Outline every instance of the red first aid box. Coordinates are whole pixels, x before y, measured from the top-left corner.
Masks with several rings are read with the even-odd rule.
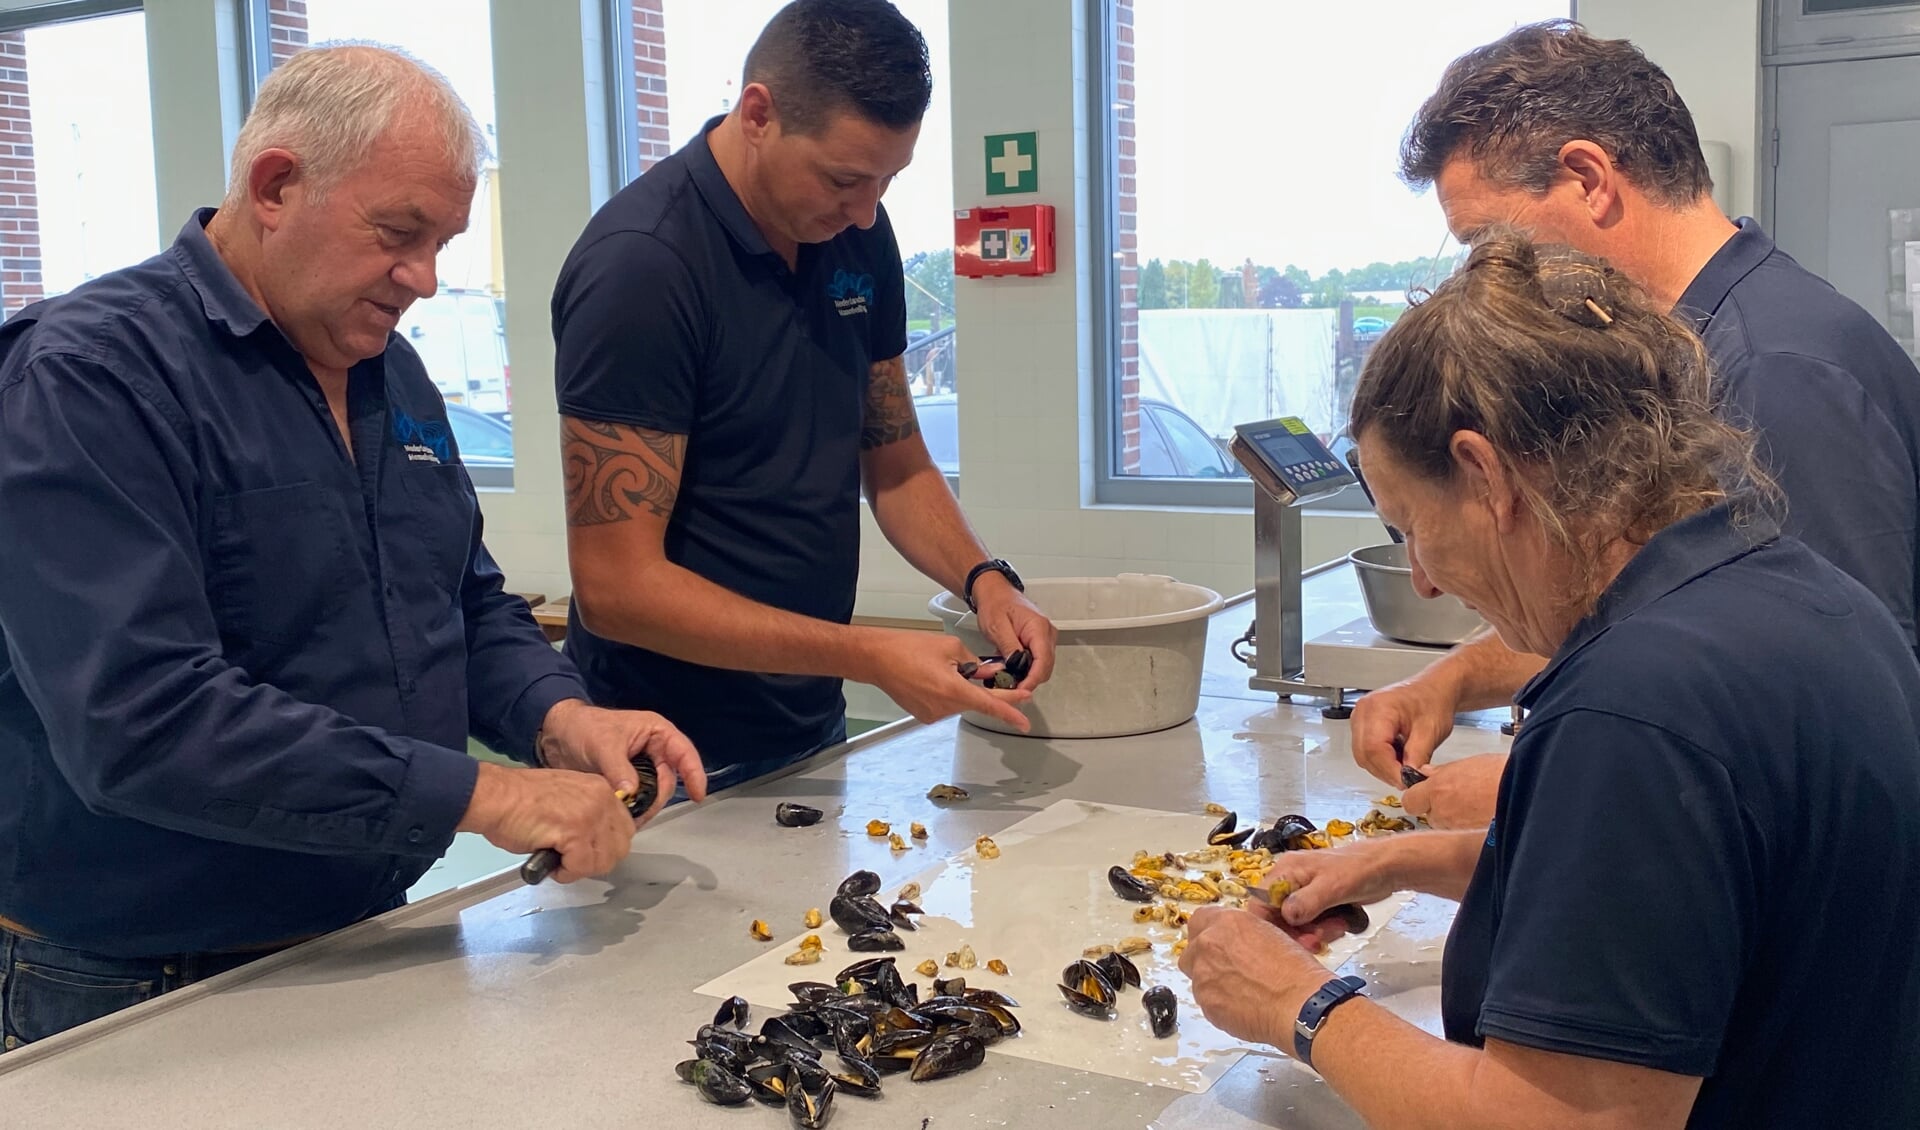
[[[1015,206],[962,209],[955,212],[954,268],[956,275],[970,278],[1049,275],[1055,271],[1054,207],[1045,203]]]

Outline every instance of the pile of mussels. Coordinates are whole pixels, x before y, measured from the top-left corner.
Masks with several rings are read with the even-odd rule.
[[[1020,1032],[1015,1001],[991,989],[969,988],[962,979],[936,980],[931,998],[919,1000],[919,986],[903,981],[891,956],[864,959],[838,972],[833,983],[801,982],[789,986],[796,1002],[788,1012],[765,1018],[756,1036],[746,1031],[751,1006],[738,996],[722,1005],[713,1023],[701,1027],[692,1042],[697,1057],[677,1064],[676,1072],[708,1101],[722,1105],[739,1105],[752,1099],[786,1107],[793,1125],[809,1130],[827,1125],[836,1092],[878,1098],[883,1075],[905,1072],[913,1082],[926,1082],[970,1070],[983,1062],[987,1045]],[[830,1069],[824,1059],[830,1052],[837,1064]]]

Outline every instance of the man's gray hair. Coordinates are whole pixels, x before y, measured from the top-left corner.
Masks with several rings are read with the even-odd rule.
[[[287,149],[297,157],[309,192],[317,199],[346,176],[358,170],[401,111],[423,116],[438,136],[450,165],[475,183],[489,152],[487,139],[463,100],[443,75],[406,52],[377,42],[330,42],[301,51],[275,69],[260,86],[253,107],[240,132],[233,151],[226,203],[237,206],[248,197],[250,165],[267,149]]]

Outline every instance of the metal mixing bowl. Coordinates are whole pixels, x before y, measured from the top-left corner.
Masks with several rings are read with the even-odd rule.
[[[1347,555],[1359,580],[1362,596],[1375,629],[1383,636],[1409,643],[1450,646],[1466,640],[1487,626],[1484,620],[1454,596],[1445,594],[1435,599],[1425,599],[1414,590],[1406,547],[1398,543],[1363,547]]]

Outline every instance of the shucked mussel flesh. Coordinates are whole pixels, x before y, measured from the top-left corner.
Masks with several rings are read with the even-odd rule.
[[[775,820],[780,826],[792,828],[807,827],[817,824],[823,819],[824,813],[819,809],[804,805],[783,802],[776,805]]]
[[[757,1036],[736,1029],[747,1013],[745,1002],[728,1001],[713,1024],[703,1025],[692,1042],[696,1057],[678,1064],[675,1071],[709,1102],[735,1106],[753,1098],[786,1108],[793,1124],[805,1130],[817,1130],[830,1120],[836,1094],[878,1097],[886,1074],[906,1073],[913,1082],[926,1082],[964,1072],[982,1064],[987,1044],[1020,1034],[1020,1024],[1011,1010],[1018,1005],[1002,994],[945,981],[939,994],[920,1002],[918,986],[904,982],[891,955],[860,960],[839,971],[832,982],[797,982],[789,987],[796,1001],[789,1011],[763,1020]]]

